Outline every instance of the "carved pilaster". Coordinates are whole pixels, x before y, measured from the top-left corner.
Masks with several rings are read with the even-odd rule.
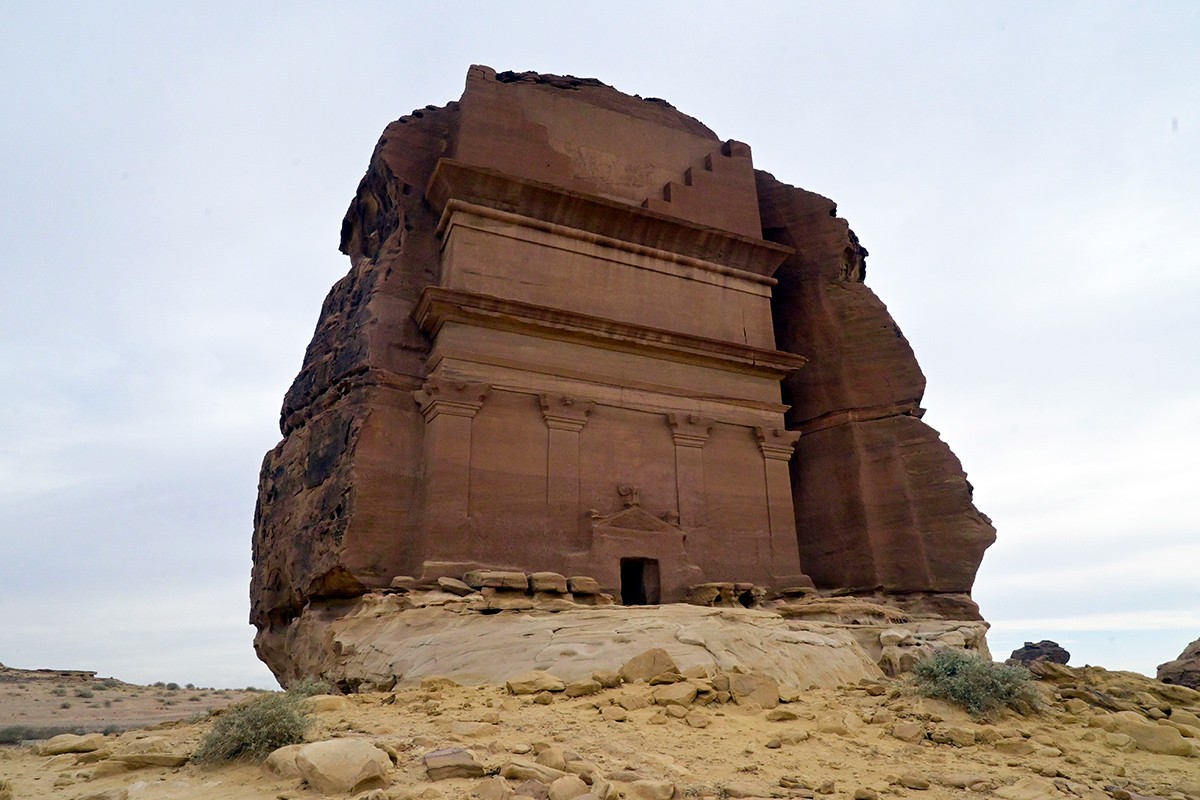
[[[586,401],[563,395],[556,395],[544,394],[539,396],[544,419],[549,429],[579,432],[586,424],[588,416],[596,404],[592,401]]]
[[[579,504],[580,489],[579,485],[580,475],[579,435],[596,403],[562,395],[542,394],[540,398],[543,417],[548,429],[546,463],[548,516],[552,524],[563,533],[572,550],[584,547]]]
[[[471,419],[482,405],[490,389],[488,384],[475,382],[457,381],[438,376],[431,376],[420,389],[413,393],[427,424],[443,414]]]
[[[472,419],[482,406],[490,388],[487,384],[451,380],[438,376],[431,376],[420,390],[413,393],[426,423],[424,439],[426,534],[437,544],[441,557],[450,560],[467,560],[470,552],[468,524],[470,493]]]
[[[715,424],[713,419],[693,414],[669,413],[667,419],[672,431],[673,438],[677,447],[691,447],[702,448],[707,441]]]
[[[686,529],[693,529],[703,526],[706,518],[703,449],[715,424],[715,420],[694,414],[668,413],[666,419],[672,431],[675,448],[677,501],[679,513],[679,524]]]
[[[764,459],[775,460],[780,460],[786,463],[791,459],[796,444],[801,436],[800,432],[777,428],[755,427],[755,435]]]
[[[763,457],[764,475],[770,531],[771,564],[776,575],[800,575],[796,529],[789,468],[789,463],[801,433],[778,428],[755,427],[755,435]]]

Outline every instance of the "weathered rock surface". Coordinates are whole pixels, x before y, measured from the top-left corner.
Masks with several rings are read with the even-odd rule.
[[[438,582],[453,596],[475,587],[488,613],[535,608],[539,602],[651,604],[684,600],[701,584],[710,605],[754,604],[789,588],[849,591],[926,616],[979,620],[969,589],[994,529],[974,507],[963,468],[935,431],[920,421],[924,379],[904,336],[863,280],[866,253],[831,201],[754,170],[748,145],[721,141],[708,128],[665,103],[628,96],[592,80],[496,72],[472,66],[461,101],[404,116],[386,128],[343,223],[341,246],[352,268],[332,289],[281,414],[282,442],[263,459],[255,519],[251,614],[259,654],[280,678],[302,674],[333,639],[296,640],[301,630],[325,636],[339,616],[363,610],[353,599],[375,590],[402,593]]]
[[[670,661],[642,658],[650,672],[672,662],[682,669],[698,666],[724,670],[740,669],[770,678],[782,687],[835,686],[882,675],[877,665],[847,632],[828,625],[812,631],[769,612],[744,609],[714,609],[685,605],[639,608],[611,607],[587,608],[558,613],[535,612],[488,615],[457,612],[441,605],[376,615],[370,606],[386,605],[387,596],[368,595],[329,613],[315,604],[289,629],[290,669],[284,681],[307,675],[339,676],[347,689],[365,690],[420,683],[422,678],[447,674],[464,684],[516,682],[519,691],[564,690],[566,682],[588,680],[596,670],[616,670],[651,649],[662,648]]]
[[[958,460],[933,429],[920,421],[925,381],[908,343],[878,297],[864,284],[866,251],[828,198],[783,184],[764,172],[757,175],[765,236],[796,249],[774,276],[780,281],[772,295],[779,348],[807,355],[809,362],[783,382],[789,429],[803,430],[791,468],[798,531],[820,531],[820,535],[800,539],[802,565],[819,587],[941,595],[968,594],[984,551],[995,535],[989,519],[973,507],[970,487]],[[957,613],[959,619],[978,618],[968,599]]]
[[[1164,682],[1200,689],[1200,638],[1188,645],[1177,659],[1158,665],[1157,672],[1158,679]]]

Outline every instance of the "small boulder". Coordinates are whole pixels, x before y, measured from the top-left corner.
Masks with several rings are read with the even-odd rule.
[[[565,771],[555,769],[551,767],[522,759],[513,759],[501,766],[500,775],[506,779],[520,781],[533,780],[548,784],[567,774]]]
[[[586,576],[571,576],[568,580],[568,588],[571,593],[577,595],[597,595],[601,594],[601,588],[598,582],[594,578]]]
[[[631,800],[671,800],[675,792],[675,786],[673,782],[654,780],[636,780],[629,784],[625,796]]]
[[[755,703],[765,709],[775,708],[779,703],[779,687],[776,681],[763,675],[753,674],[734,673],[729,675],[729,690],[734,701],[739,705]]]
[[[474,793],[480,800],[508,800],[514,795],[514,791],[506,780],[499,776],[493,776],[482,781],[475,786]]]
[[[71,734],[67,733],[55,736],[42,743],[38,749],[38,753],[45,756],[51,756],[69,753],[86,753],[100,750],[105,744],[105,738],[103,734],[97,733],[82,735]]]
[[[639,680],[649,681],[659,675],[666,673],[678,673],[679,669],[674,661],[666,651],[660,648],[653,648],[633,657],[622,666],[619,672],[620,677],[624,682],[629,683]]]
[[[1013,651],[1010,656],[1010,661],[1015,661],[1023,664],[1027,664],[1038,661],[1061,664],[1068,664],[1070,653],[1055,642],[1048,640],[1043,640],[1037,643],[1025,642],[1024,646]]]
[[[899,646],[911,644],[915,642],[915,636],[910,630],[893,628],[883,630],[879,635],[879,641],[882,646]]]
[[[662,706],[688,706],[695,700],[697,693],[697,687],[691,682],[685,681],[661,686],[653,692],[654,704]]]
[[[592,673],[592,679],[598,683],[604,688],[618,688],[622,681],[619,673],[611,670],[597,670]]]
[[[465,596],[473,593],[477,590],[463,581],[449,577],[440,577],[437,582],[439,587],[444,591],[459,596]]]
[[[422,760],[428,777],[433,781],[455,778],[470,778],[481,777],[485,774],[483,767],[477,763],[472,753],[462,748],[445,748],[428,752],[424,755]]]
[[[561,594],[565,594],[568,590],[567,580],[563,575],[552,572],[534,572],[529,577],[529,585],[532,591],[537,592],[548,592]]]
[[[565,690],[565,682],[548,672],[537,670],[533,670],[516,675],[506,681],[506,687],[511,694],[517,695],[536,694],[542,692],[560,692]]]
[[[268,755],[263,764],[263,770],[268,774],[274,777],[284,779],[295,779],[302,776],[296,761],[297,754],[304,745],[294,744],[276,749]]]
[[[296,755],[296,764],[304,780],[319,791],[328,794],[343,794],[370,789],[387,787],[387,777],[392,765],[386,753],[369,742],[359,739],[346,738],[316,742],[302,746]]]
[[[523,572],[494,570],[473,570],[463,575],[463,582],[476,589],[488,588],[514,590],[523,592],[528,590],[529,586],[528,576]]]
[[[771,789],[764,785],[745,781],[733,781],[723,785],[724,795],[731,798],[766,798],[771,797]]]
[[[548,792],[548,800],[572,800],[586,794],[589,790],[587,784],[581,779],[574,775],[567,775],[557,779],[550,784]]]
[[[919,741],[924,738],[926,733],[922,725],[914,721],[908,720],[901,720],[896,723],[890,731],[890,735],[902,741],[913,743]]]
[[[167,767],[172,768],[181,766],[189,761],[190,757],[188,753],[178,751],[173,743],[163,736],[149,736],[129,742],[123,746],[112,756],[110,760],[122,763],[129,769],[148,767]]]
[[[565,773],[567,770],[565,753],[561,747],[552,746],[543,746],[535,759],[535,763],[540,764]],[[535,744],[535,749],[539,746]]]
[[[575,681],[566,685],[564,692],[568,697],[578,697],[592,695],[601,691],[602,685],[598,682],[594,680],[582,680],[580,681]]]

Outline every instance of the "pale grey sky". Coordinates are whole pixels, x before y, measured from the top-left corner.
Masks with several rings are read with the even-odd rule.
[[[785,181],[833,197],[870,252],[867,276],[912,343],[928,378],[927,418],[958,454],[999,534],[975,586],[998,658],[1028,639],[1055,638],[1082,662],[1149,672],[1200,635],[1200,313],[1200,4],[1184,2],[874,3],[504,3],[0,3],[0,154],[0,661],[15,666],[95,669],[127,680],[270,686],[273,679],[253,654],[247,616],[250,532],[260,458],[278,439],[278,405],[302,358],[326,290],[349,266],[336,249],[341,219],[384,124],[413,109],[458,98],[469,63],[596,77],[626,92],[664,98],[719,133],[752,144],[756,164]]]

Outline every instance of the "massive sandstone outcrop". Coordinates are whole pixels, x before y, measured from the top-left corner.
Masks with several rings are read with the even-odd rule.
[[[596,81],[470,68],[462,100],[414,112],[387,126],[342,225],[341,247],[352,267],[327,296],[302,368],[283,403],[282,441],[263,461],[255,521],[251,611],[259,653],[278,675],[295,674],[296,633],[345,610],[345,600],[392,587],[425,586],[487,568],[595,576],[599,591],[629,604],[693,600],[714,585],[749,605],[771,595],[817,591],[868,596],[914,613],[963,620],[979,619],[968,593],[994,529],[973,506],[963,468],[936,432],[920,421],[924,380],[910,347],[878,298],[863,284],[866,253],[831,201],[754,170],[748,145],[727,141],[663,101],[627,96]]]

